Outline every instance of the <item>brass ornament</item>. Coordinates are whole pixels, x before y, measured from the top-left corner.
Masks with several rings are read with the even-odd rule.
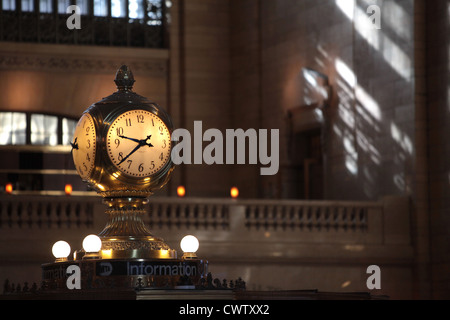
[[[170,155],[173,146],[170,139],[174,128],[170,117],[163,108],[132,91],[135,80],[130,68],[124,65],[119,68],[114,79],[118,90],[111,95],[92,105],[84,112],[78,124],[72,145],[72,152],[75,165],[82,179],[102,197],[107,207],[108,223],[99,235],[102,241],[101,259],[176,259],[177,253],[168,246],[162,239],[154,237],[141,218],[146,213],[145,206],[153,192],[163,187],[169,180],[174,168]]]

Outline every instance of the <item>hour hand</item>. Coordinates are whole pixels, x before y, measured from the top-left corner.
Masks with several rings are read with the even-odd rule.
[[[77,138],[76,137],[73,143],[72,142],[70,143],[72,147],[72,151],[73,149],[78,150],[79,148],[77,141]]]
[[[146,141],[150,140],[151,136],[150,134],[148,137],[147,135],[147,137],[144,141],[144,145],[146,145],[150,147],[155,147],[149,142]]]
[[[127,139],[133,141],[137,143],[140,143],[140,140],[132,138],[127,137],[122,135],[119,135],[120,138]]]

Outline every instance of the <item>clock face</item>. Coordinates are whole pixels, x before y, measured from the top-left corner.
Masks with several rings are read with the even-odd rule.
[[[94,167],[95,158],[96,152],[96,132],[94,122],[90,114],[85,113],[80,119],[76,127],[72,144],[72,154],[75,166],[78,173],[83,179],[89,178],[91,174]]]
[[[117,117],[108,130],[107,139],[107,151],[110,159],[117,169],[126,175],[133,177],[144,178],[153,175],[163,168],[169,160],[171,151],[171,138],[170,133],[167,127],[159,117],[148,111],[144,110],[132,110],[124,113]]]

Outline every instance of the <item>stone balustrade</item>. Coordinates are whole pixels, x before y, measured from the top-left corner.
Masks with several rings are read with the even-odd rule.
[[[246,200],[240,199],[155,197],[150,199],[144,220],[154,235],[163,238],[181,257],[179,242],[185,234],[193,234],[200,240],[199,257],[209,261],[212,272],[223,278],[242,277],[249,285],[249,289],[294,289],[313,288],[338,291],[342,289],[341,285],[351,283],[346,290],[365,290],[366,267],[373,264],[382,265],[384,284],[392,285],[392,290],[397,290],[400,283],[408,284],[412,273],[413,250],[411,240],[409,217],[411,213],[409,199],[404,197],[388,197],[372,202],[277,200]],[[39,265],[53,260],[50,247],[58,240],[67,240],[74,251],[81,248],[82,239],[89,234],[98,234],[106,224],[106,207],[99,196],[94,193],[75,193],[69,196],[58,193],[0,195],[0,280],[39,282],[40,273]],[[14,279],[10,274],[21,275],[19,279]],[[391,294],[388,290],[380,293]]]
[[[298,239],[305,235],[311,240],[313,235],[321,235],[316,238],[322,243],[332,242],[341,239],[361,241],[363,239],[372,243],[380,243],[390,236],[389,230],[407,242],[409,237],[408,228],[402,227],[397,231],[395,226],[385,226],[387,221],[409,216],[409,200],[401,197],[374,202],[312,201],[288,200],[242,200],[211,198],[188,198],[152,197],[148,206],[148,215],[143,219],[155,233],[177,231],[236,233],[245,230],[241,236],[246,239],[250,234],[263,231],[281,234],[285,233]],[[67,196],[49,194],[39,195],[27,193],[21,194],[0,196],[0,230],[15,228],[24,229],[73,228],[102,229],[105,208],[101,202],[101,198],[94,193],[85,193],[81,195]]]

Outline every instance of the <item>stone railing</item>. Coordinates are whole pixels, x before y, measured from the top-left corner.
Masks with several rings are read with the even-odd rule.
[[[253,239],[261,234],[270,235],[272,240],[276,239],[282,241],[300,241],[328,243],[344,242],[349,243],[367,243],[378,244],[387,243],[391,241],[405,243],[410,242],[409,225],[410,211],[408,198],[402,197],[388,197],[376,202],[311,201],[281,200],[245,200],[190,198],[155,198],[150,201],[148,217],[146,221],[155,232],[168,234],[189,231],[202,235],[207,239],[222,238],[238,238],[243,241]]]
[[[176,199],[156,198],[151,201],[148,223],[159,228],[165,227],[172,228],[191,227],[203,229],[229,229],[230,223],[230,213],[237,207],[245,207],[245,227],[250,230],[275,230],[324,231],[339,230],[344,231],[365,232],[368,228],[368,215],[371,210],[375,210],[381,215],[383,209],[381,203],[367,203],[317,201],[313,202],[309,201],[247,201],[192,199],[180,200]]]
[[[35,195],[25,194],[5,196],[0,196],[0,230],[4,229],[19,228],[36,228],[40,229],[59,228],[90,228],[94,226],[94,205],[101,201],[97,198],[88,196],[79,197],[52,195]]]
[[[409,242],[409,202],[407,198],[397,197],[386,198],[378,202],[307,201],[287,200],[235,200],[229,199],[153,197],[150,201],[147,215],[144,220],[156,234],[162,233],[171,238],[171,234],[177,234],[190,231],[205,235],[206,238],[213,238],[220,235],[224,238],[235,236],[244,240],[262,232],[268,232],[281,238],[289,237],[294,241],[300,240],[333,242],[340,241],[349,242],[382,243],[390,240],[404,242]],[[0,229],[23,228],[36,228],[40,229],[53,228],[85,228],[102,230],[106,221],[105,208],[100,197],[93,193],[69,196],[59,195],[34,195],[28,194],[0,196]]]
[[[355,284],[350,290],[366,290],[366,267],[374,263],[383,267],[383,279],[393,279],[400,274],[409,278],[413,255],[410,232],[410,205],[407,197],[388,197],[375,202],[262,200],[151,197],[144,219],[154,235],[161,238],[181,256],[180,241],[187,234],[196,235],[200,242],[198,256],[209,261],[213,273],[223,278],[241,277],[253,285],[249,288],[275,288],[294,289],[312,287],[330,291],[342,289],[341,285],[350,281]],[[106,208],[97,194],[78,194],[74,192],[70,197],[60,193],[40,195],[24,194],[0,195],[0,281],[4,282],[6,275],[14,274],[19,279],[39,282],[40,276],[38,265],[52,260],[51,247],[58,240],[67,240],[74,251],[81,248],[82,239],[89,234],[101,232],[107,223]],[[387,287],[393,281],[385,281]]]

